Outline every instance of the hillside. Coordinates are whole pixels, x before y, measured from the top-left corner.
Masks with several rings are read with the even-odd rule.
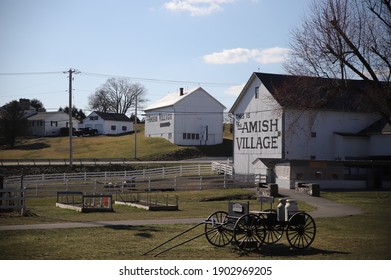
[[[223,143],[219,145],[209,146],[177,146],[164,139],[144,137],[143,131],[137,133],[137,161],[167,161],[188,159],[202,157],[232,157],[232,136],[229,132],[225,134],[225,138]],[[106,136],[74,137],[72,141],[73,155],[73,159],[96,158],[121,158],[134,159],[134,134],[128,134],[119,136]],[[42,138],[23,139],[13,148],[2,147],[0,150],[0,159],[69,159],[69,137],[46,137]],[[0,168],[0,172],[4,174],[16,173],[10,169],[18,169],[17,173],[25,172],[25,174],[37,173],[41,173],[42,168],[34,167],[20,167],[12,168],[9,167],[5,168]],[[69,172],[66,167],[50,167],[50,173],[55,172]],[[110,170],[118,168],[123,169],[124,167],[105,166],[107,167],[92,167],[95,169]],[[71,171],[88,171],[89,167],[79,167],[75,166]]]

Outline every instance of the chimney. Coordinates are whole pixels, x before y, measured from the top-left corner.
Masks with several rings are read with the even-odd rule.
[[[184,94],[184,88],[181,87],[180,90],[180,96],[183,96]]]

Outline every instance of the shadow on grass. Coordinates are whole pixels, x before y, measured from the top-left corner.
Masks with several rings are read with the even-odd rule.
[[[33,143],[29,144],[24,144],[13,147],[7,149],[14,150],[38,150],[51,147],[50,146],[50,145],[46,143]]]
[[[125,230],[138,232],[134,234],[137,236],[146,238],[150,238],[152,237],[154,232],[161,232],[162,230],[154,227],[148,226],[141,226],[123,225],[105,225],[104,228],[107,228],[115,230]]]
[[[338,251],[330,250],[319,249],[314,247],[310,247],[305,249],[296,249],[284,244],[273,244],[269,245],[263,245],[261,251],[258,253],[266,257],[288,257],[303,256],[326,255],[335,255],[333,254],[346,255],[351,253]]]

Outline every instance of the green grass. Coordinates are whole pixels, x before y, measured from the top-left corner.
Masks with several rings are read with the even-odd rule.
[[[311,260],[368,259],[374,260],[391,259],[390,235],[391,229],[391,220],[389,216],[391,209],[391,192],[321,192],[322,196],[339,202],[352,204],[359,207],[364,211],[363,215],[338,218],[326,218],[316,219],[317,231],[316,238],[310,249],[302,250],[294,250],[289,247],[285,235],[276,245],[264,245],[261,252],[244,254],[231,245],[222,248],[214,247],[203,236],[193,241],[157,257],[156,259],[235,259]],[[94,228],[4,231],[0,231],[0,259],[155,259],[152,255],[143,256],[143,253],[191,226],[192,225],[174,225],[113,226]],[[168,218],[198,217],[206,219],[209,214],[217,210],[225,210],[227,206],[227,199],[231,197],[244,202],[253,190],[234,189],[236,190],[223,190],[184,192],[178,193],[180,211],[172,212],[152,212],[116,205],[114,213],[92,213],[84,214],[54,207],[53,198],[32,199],[28,201],[28,207],[35,216],[27,217],[9,217],[0,219],[0,224],[18,224],[75,221],[126,220]],[[203,232],[202,226],[176,240],[179,242]],[[250,201],[250,209],[255,210],[259,205],[254,201]],[[300,203],[299,208],[309,212],[312,208]]]
[[[232,156],[232,134],[225,133],[224,144],[202,147],[188,147],[175,145],[165,139],[154,137],[145,137],[143,130],[142,128],[137,134],[137,148],[136,155],[139,160],[176,160],[200,156]],[[86,158],[126,158],[130,159],[134,158],[134,148],[135,134],[127,134],[129,135],[113,136],[73,137],[72,143],[73,159]],[[14,148],[10,148],[4,147],[0,148],[0,159],[69,159],[69,137],[44,137],[46,138],[24,139],[20,140]]]

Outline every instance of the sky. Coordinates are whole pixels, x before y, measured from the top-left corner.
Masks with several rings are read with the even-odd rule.
[[[39,99],[49,112],[69,105],[68,73],[63,73],[71,69],[78,70],[73,76],[73,105],[89,114],[88,96],[112,77],[127,78],[130,82],[142,84],[147,90],[145,107],[168,94],[177,91],[182,87],[186,90],[200,86],[224,105],[229,110],[253,72],[260,72],[281,74],[286,73],[283,66],[289,52],[291,33],[295,27],[300,27],[313,0],[122,0],[0,0],[0,106],[19,98]],[[142,114],[142,105],[137,111]]]

